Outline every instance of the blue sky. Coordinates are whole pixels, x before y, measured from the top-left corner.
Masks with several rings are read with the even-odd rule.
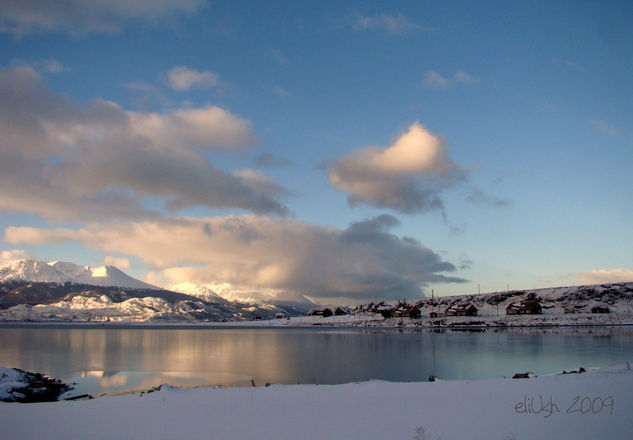
[[[3,259],[26,255],[89,264],[116,262],[131,274],[154,282],[173,283],[187,279],[210,285],[229,283],[235,288],[324,301],[412,297],[433,290],[440,295],[487,291],[633,279],[632,186],[633,108],[633,6],[628,2],[342,2],[231,2],[127,0],[104,3],[69,0],[50,5],[39,1],[0,2],[1,109],[3,174],[0,201]]]

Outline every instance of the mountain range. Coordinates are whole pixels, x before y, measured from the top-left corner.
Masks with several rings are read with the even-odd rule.
[[[77,321],[110,321],[203,320],[207,321],[251,319],[298,315],[307,310],[310,305],[278,304],[253,301],[242,302],[231,297],[227,299],[210,288],[189,282],[163,287],[155,286],[133,278],[114,266],[81,266],[73,263],[60,261],[48,262],[30,259],[8,261],[0,266],[0,321],[48,320]]]

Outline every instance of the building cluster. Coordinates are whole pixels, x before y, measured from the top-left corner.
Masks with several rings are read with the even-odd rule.
[[[313,316],[322,316],[327,317],[335,315],[358,314],[378,314],[385,318],[421,318],[424,301],[414,304],[410,304],[405,301],[400,301],[395,305],[389,304],[382,302],[360,305],[353,309],[338,307],[333,311],[329,308],[312,310],[306,315]],[[444,304],[440,311],[440,304],[431,302],[432,311],[428,314],[428,318],[471,316],[478,316],[478,309],[474,304],[466,300],[457,300],[448,305]],[[526,298],[506,305],[505,310],[505,315],[540,315],[544,312],[539,298],[532,294]],[[597,305],[591,308],[591,313],[610,313],[609,307]]]

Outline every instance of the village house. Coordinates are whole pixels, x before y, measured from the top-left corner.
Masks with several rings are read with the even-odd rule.
[[[510,304],[506,307],[506,314],[509,315],[542,314],[542,308],[539,302],[535,300],[524,300],[518,303],[514,302]]]
[[[591,309],[592,314],[593,313],[609,314],[610,313],[610,309],[608,307],[604,306],[596,306]]]
[[[477,308],[473,305],[469,303],[453,303],[446,309],[445,314],[447,316],[477,316]]]
[[[391,317],[400,317],[419,318],[421,317],[421,313],[420,309],[416,306],[404,304],[391,310]]]
[[[330,308],[327,308],[323,309],[314,309],[310,310],[307,314],[307,316],[318,316],[329,317],[333,315],[333,313]]]

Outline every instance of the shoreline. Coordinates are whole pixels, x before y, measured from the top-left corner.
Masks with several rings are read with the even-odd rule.
[[[417,324],[409,325],[354,325],[331,322],[318,322],[306,324],[269,324],[275,320],[268,321],[202,322],[180,322],[176,321],[166,322],[136,322],[132,321],[122,322],[102,322],[66,321],[0,321],[0,328],[49,328],[59,327],[97,329],[132,329],[136,328],[167,329],[225,329],[229,330],[244,329],[254,330],[259,329],[296,329],[300,330],[315,329],[349,330],[353,329],[364,330],[392,330],[412,332],[419,331],[449,330],[466,331],[471,330],[475,331],[517,329],[543,329],[566,328],[578,328],[633,327],[633,322],[607,323],[542,323],[507,325],[456,324],[452,325],[421,325]]]
[[[527,379],[493,379],[426,382],[399,382],[373,381],[335,385],[273,385],[269,387],[201,388],[188,389],[165,387],[151,393],[104,396],[93,400],[27,404],[1,403],[0,420],[5,437],[13,439],[48,438],[52,440],[71,438],[112,438],[165,439],[179,437],[225,439],[382,439],[386,438],[425,440],[467,438],[490,440],[560,438],[586,439],[603,438],[628,440],[633,429],[633,419],[629,416],[633,410],[633,370],[624,365],[588,371],[582,374],[550,375]]]

